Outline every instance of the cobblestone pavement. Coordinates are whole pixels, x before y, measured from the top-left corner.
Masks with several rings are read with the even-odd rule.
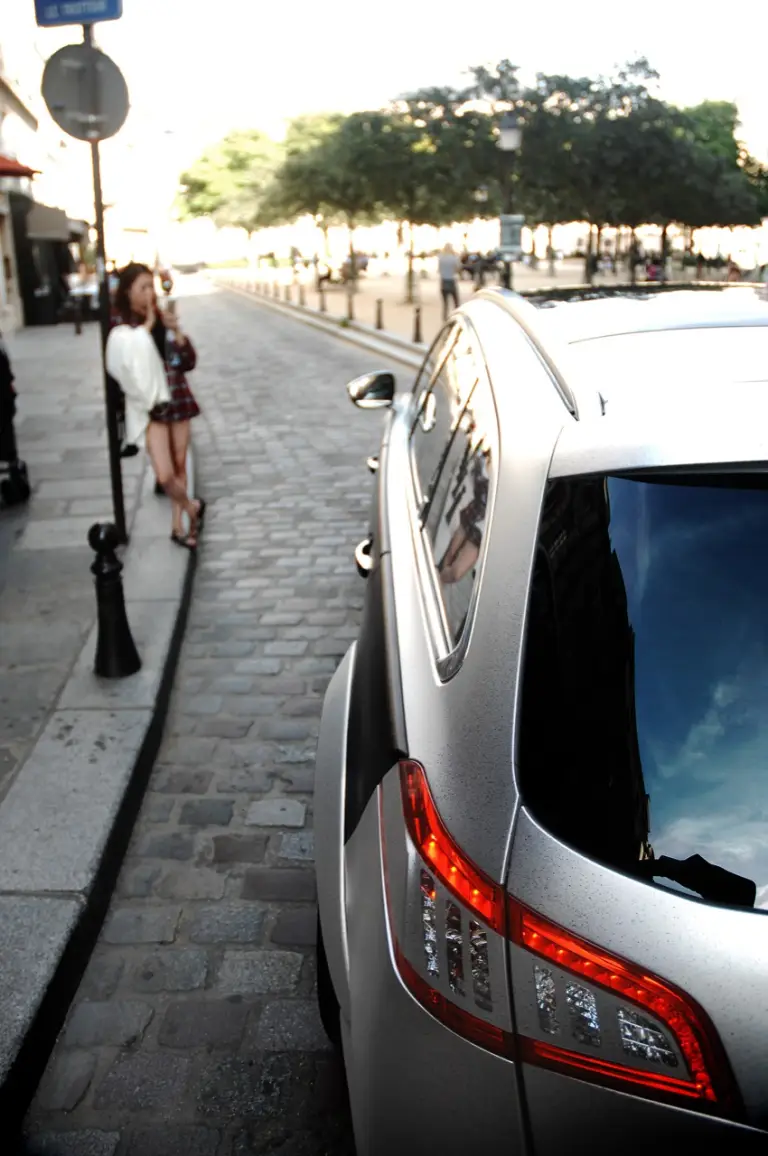
[[[356,631],[363,590],[351,554],[367,525],[370,490],[363,461],[380,437],[377,418],[354,411],[344,393],[345,379],[371,368],[369,355],[233,295],[216,293],[181,300],[180,312],[199,345],[201,365],[192,381],[205,411],[195,430],[201,488],[210,503],[193,602],[165,739],[105,927],[27,1120],[26,1154],[44,1156],[315,1156],[352,1153],[343,1077],[322,1033],[315,1005],[315,893],[312,821],[313,760],[324,689]]]

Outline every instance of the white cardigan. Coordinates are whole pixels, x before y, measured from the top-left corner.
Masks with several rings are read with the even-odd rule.
[[[122,323],[111,330],[106,347],[106,371],[118,382],[125,396],[125,439],[127,445],[138,445],[141,438],[149,423],[149,412],[157,404],[169,401],[171,397],[164,364],[150,332],[143,326],[132,327]]]

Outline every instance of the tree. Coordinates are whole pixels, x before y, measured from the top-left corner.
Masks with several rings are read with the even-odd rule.
[[[254,130],[232,132],[216,145],[206,151],[181,178],[180,202],[183,214],[187,217],[211,216],[218,224],[244,227],[250,234],[260,223],[260,212],[265,194],[280,158],[281,148],[262,133]]]
[[[687,107],[681,110],[684,130],[688,138],[701,145],[709,154],[720,158],[733,168],[739,164],[739,146],[736,135],[739,123],[737,106],[733,102],[721,101],[706,101],[695,106]]]
[[[402,98],[398,105],[399,111],[427,135],[436,160],[432,175],[438,186],[433,191],[434,219],[426,219],[424,223],[438,224],[450,223],[479,213],[492,216],[498,213],[498,204],[492,195],[483,211],[475,200],[475,194],[479,186],[488,186],[495,175],[494,126],[488,112],[474,102],[474,89],[433,88],[419,90]],[[491,194],[496,191],[491,183]]]
[[[400,103],[400,107],[391,112],[384,128],[386,161],[377,168],[377,195],[383,210],[407,227],[409,236],[406,300],[410,305],[414,299],[414,259],[413,228],[419,225],[447,225],[467,214],[472,204],[468,193],[476,188],[476,174],[470,158],[471,124],[450,107],[433,105],[431,100],[416,94]]]
[[[553,226],[562,221],[585,218],[585,203],[592,204],[594,197],[592,183],[587,177],[591,155],[591,132],[595,114],[593,106],[593,82],[588,79],[539,74],[534,85],[520,93],[516,109],[523,122],[522,146],[518,164],[519,184],[517,195],[520,208],[531,227],[541,224],[548,227],[551,252]]]
[[[327,252],[327,229],[337,216],[327,201],[326,160],[323,149],[328,139],[337,131],[343,118],[337,114],[317,114],[295,118],[289,125],[285,138],[283,160],[274,173],[266,189],[261,209],[261,219],[264,224],[277,224],[291,222],[304,215],[311,215],[322,230]]]
[[[746,148],[741,146],[739,152],[739,166],[754,196],[756,210],[760,220],[768,216],[768,169],[747,152]]]
[[[319,119],[302,118],[287,143],[287,155],[276,172],[266,200],[265,212],[274,219],[293,220],[304,214],[321,215],[342,219],[348,228],[351,278],[356,279],[357,267],[354,246],[354,233],[357,225],[366,221],[380,219],[380,195],[382,167],[387,163],[384,136],[387,114],[382,112],[361,112],[347,116],[335,115]]]

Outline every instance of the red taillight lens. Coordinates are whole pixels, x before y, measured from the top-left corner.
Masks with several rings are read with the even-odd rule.
[[[623,1064],[606,1064],[597,1058],[578,1054],[537,1041],[530,1041],[536,1058],[551,1067],[560,1053],[562,1068],[580,1068],[586,1073],[613,1077],[656,1091],[675,1094],[711,1104],[730,1104],[734,1099],[728,1066],[708,1017],[691,998],[635,965],[608,954],[521,906],[510,897],[508,901],[508,933],[511,940],[527,950],[552,962],[555,966],[580,977],[591,985],[605,990],[642,1009],[666,1027],[677,1042],[691,1076],[690,1080],[665,1077],[646,1070],[642,1071]],[[715,1073],[719,1076],[716,1088]]]
[[[558,1047],[541,1040],[524,1038],[519,1041],[519,1058],[523,1061],[568,1075],[615,1087],[625,1085],[625,1090],[642,1090],[655,1097],[666,1099],[678,1096],[695,1100],[700,1098],[695,1088],[690,1082],[665,1075],[661,1073],[644,1072],[592,1056]]]
[[[414,844],[435,874],[447,888],[480,918],[498,933],[503,934],[505,925],[504,896],[502,889],[470,862],[462,853],[445,828],[432,800],[423,768],[416,761],[406,760],[400,763],[400,771],[404,813],[409,833]]]
[[[542,1033],[560,1034],[564,1044],[568,1033],[560,1030],[557,1017],[564,1007],[575,1028],[570,1037],[575,1046],[559,1046],[550,1039],[535,1038],[535,1029],[516,1037],[462,1008],[463,985],[449,982],[456,976],[457,946],[448,933],[442,947],[433,908],[437,902],[434,890],[429,890],[429,919],[424,918],[425,954],[428,979],[421,976],[395,939],[395,957],[402,980],[419,1002],[449,1028],[493,1052],[557,1070],[569,1075],[673,1101],[679,1098],[708,1109],[733,1115],[739,1100],[726,1058],[709,1018],[689,996],[633,964],[613,956],[552,923],[517,902],[467,858],[449,834],[432,799],[423,766],[411,759],[399,764],[403,812],[410,838],[434,877],[475,918],[528,953],[545,960],[566,976],[535,964],[535,994]],[[614,1016],[613,1028],[605,1037],[599,1019]],[[479,968],[472,962],[470,972],[478,974],[489,965],[486,954]],[[448,975],[449,989],[440,991],[442,974]],[[489,1011],[492,1007],[476,997],[477,1006]],[[576,975],[581,982],[576,985],[567,975]],[[441,950],[447,966],[440,967]]]
[[[453,1031],[488,1051],[509,1058],[514,1045],[513,1037],[496,1026],[466,1011],[436,990],[427,983],[405,957],[398,944],[395,944],[395,954],[399,972],[406,986],[423,1007]]]

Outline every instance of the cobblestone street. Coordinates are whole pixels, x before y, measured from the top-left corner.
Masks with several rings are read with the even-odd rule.
[[[356,631],[363,589],[354,567],[352,550],[366,530],[371,491],[364,458],[376,449],[381,423],[352,409],[344,389],[347,379],[374,366],[370,355],[231,294],[202,291],[179,299],[180,318],[198,345],[200,367],[190,380],[205,413],[194,429],[200,489],[209,504],[190,617],[163,745],[106,924],[27,1121],[28,1156],[315,1156],[352,1153],[343,1078],[321,1030],[314,999],[315,895],[312,820],[313,761],[324,689]],[[402,384],[409,372],[394,365]]]

